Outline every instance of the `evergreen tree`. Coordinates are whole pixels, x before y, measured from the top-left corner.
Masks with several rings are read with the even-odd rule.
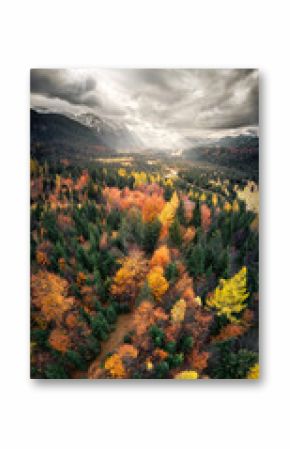
[[[180,224],[178,219],[176,217],[174,221],[170,226],[169,228],[169,232],[170,242],[172,246],[175,246],[180,247],[182,243],[182,236]]]
[[[144,227],[143,247],[146,252],[151,254],[154,250],[156,246],[160,233],[161,228],[161,224],[159,220],[157,219],[153,221],[145,224]]]

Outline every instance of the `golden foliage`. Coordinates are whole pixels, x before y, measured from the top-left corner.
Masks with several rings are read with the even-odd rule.
[[[74,298],[66,298],[68,286],[68,282],[64,279],[55,274],[43,270],[32,275],[31,284],[32,302],[36,307],[40,309],[47,321],[54,320],[58,322],[62,319],[63,313],[71,308],[74,302]]]
[[[169,226],[174,220],[179,204],[179,200],[176,192],[174,192],[169,202],[167,202],[159,215],[159,219],[163,226]]]
[[[198,379],[198,373],[196,371],[192,370],[188,370],[186,371],[182,371],[175,376],[175,379],[186,380],[193,380]]]
[[[114,378],[123,378],[126,376],[126,372],[121,358],[119,354],[113,354],[113,355],[106,359],[105,364],[105,366],[104,364],[106,370],[109,371],[110,376]]]
[[[202,301],[200,297],[198,296],[194,298],[194,299],[197,305],[198,304],[200,306],[202,306]]]
[[[216,193],[213,193],[212,198],[212,204],[215,208],[217,206],[218,202],[218,197]]]
[[[157,249],[156,249],[150,261],[150,267],[159,266],[165,267],[170,261],[170,255],[168,247],[165,244]]]
[[[171,311],[171,317],[174,323],[182,322],[184,319],[184,318],[186,310],[186,301],[182,298],[178,300],[172,308]]]
[[[147,262],[144,258],[144,254],[140,251],[133,251],[130,255],[124,258],[120,262],[122,263],[122,267],[118,270],[113,279],[113,283],[111,289],[111,294],[119,296],[126,295],[127,297],[134,298],[136,297],[143,282],[144,281],[147,269]]]
[[[208,306],[217,310],[217,315],[224,315],[233,323],[237,323],[238,321],[234,314],[238,314],[246,308],[245,302],[249,295],[246,288],[247,278],[247,268],[244,266],[239,272],[230,279],[227,280],[221,279],[219,285],[211,296],[208,297],[206,302]]]
[[[150,358],[147,358],[145,362],[146,368],[149,372],[150,371],[154,368],[154,366]]]
[[[224,204],[223,208],[226,213],[227,211],[227,213],[231,211],[232,207],[230,203],[229,203],[227,200]]]
[[[169,288],[169,284],[164,276],[164,271],[162,267],[160,266],[154,266],[150,271],[147,277],[148,284],[155,298],[159,301]]]
[[[122,177],[126,177],[126,173],[127,174],[125,169],[123,168],[119,168],[118,173],[118,175]]]
[[[260,375],[259,369],[259,365],[257,362],[255,365],[251,367],[248,373],[247,378],[250,379],[259,379]]]
[[[132,172],[132,176],[133,176],[135,181],[134,186],[135,187],[142,185],[147,183],[147,177],[146,173],[142,171],[140,172],[134,172],[136,171]]]

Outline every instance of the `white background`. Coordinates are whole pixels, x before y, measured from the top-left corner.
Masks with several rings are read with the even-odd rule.
[[[1,391],[0,402],[2,414],[0,438],[4,449],[16,448],[47,449],[93,447],[144,448],[211,447],[216,448],[289,447],[289,320],[289,151],[289,79],[289,14],[286,1],[175,1],[109,1],[13,1],[2,2],[0,15],[1,69],[0,121],[1,125],[1,228],[0,232],[1,290],[0,331]],[[29,220],[28,216],[29,106],[29,67],[87,67],[91,66],[107,67],[258,67],[261,73],[261,189],[262,193],[261,260],[261,347],[262,378],[259,382],[237,381],[177,383],[158,381],[147,382],[29,381],[28,345],[29,341]]]

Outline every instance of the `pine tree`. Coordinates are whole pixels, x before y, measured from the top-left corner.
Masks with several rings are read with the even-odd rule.
[[[177,247],[181,246],[182,242],[182,236],[180,224],[177,218],[176,218],[169,228],[169,235],[172,246],[177,246]]]
[[[143,245],[144,250],[148,253],[150,253],[154,250],[158,240],[160,233],[161,225],[160,221],[156,219],[156,220],[153,221],[145,224],[144,228]]]

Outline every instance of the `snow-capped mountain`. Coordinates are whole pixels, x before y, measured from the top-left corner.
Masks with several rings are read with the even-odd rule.
[[[139,138],[134,134],[124,125],[118,122],[111,120],[105,120],[94,114],[90,113],[83,113],[85,114],[74,115],[72,118],[80,123],[93,130],[102,140],[109,147],[115,149],[125,149],[123,148],[134,149],[139,148],[143,146]]]

